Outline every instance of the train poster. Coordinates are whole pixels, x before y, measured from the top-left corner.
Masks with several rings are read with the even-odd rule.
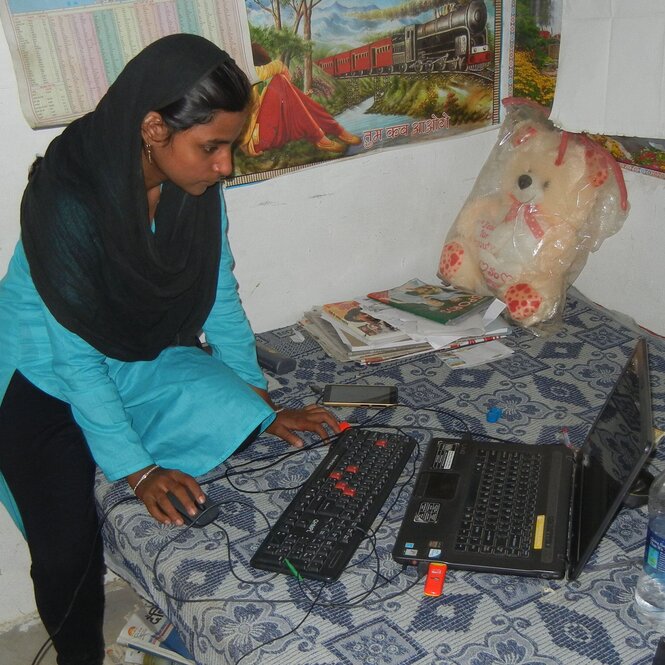
[[[254,181],[329,160],[358,155],[385,148],[438,139],[499,123],[499,115],[502,0],[283,0],[246,0],[256,75],[254,110],[236,153],[234,185]]]

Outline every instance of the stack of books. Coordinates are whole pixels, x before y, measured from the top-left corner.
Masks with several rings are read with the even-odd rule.
[[[418,279],[413,279],[400,286],[349,300],[316,306],[305,313],[301,323],[328,355],[342,362],[353,361],[363,364],[373,364],[443,349],[448,350],[499,339],[507,335],[510,329],[500,317],[504,304],[490,297],[465,294],[426,283]]]

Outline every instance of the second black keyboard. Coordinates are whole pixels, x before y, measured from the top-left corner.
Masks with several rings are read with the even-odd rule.
[[[356,428],[345,431],[336,443],[331,444],[329,451],[279,518],[250,561],[255,568],[288,574],[296,571],[304,578],[326,581],[335,581],[348,564],[396,483],[416,444],[415,440],[403,435]]]

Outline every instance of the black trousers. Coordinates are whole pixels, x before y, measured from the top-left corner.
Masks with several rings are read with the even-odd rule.
[[[101,665],[104,657],[103,623],[104,597],[103,581],[104,571],[103,552],[93,494],[95,466],[81,430],[75,422],[69,405],[48,395],[34,386],[20,372],[15,372],[0,407],[0,468],[14,496],[23,520],[32,562],[31,571],[38,611],[56,649],[58,665]]]

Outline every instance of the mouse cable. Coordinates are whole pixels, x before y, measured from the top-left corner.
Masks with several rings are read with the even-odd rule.
[[[177,597],[169,593],[163,586],[159,580],[157,569],[160,557],[168,546],[178,541],[184,535],[194,528],[195,524],[188,524],[178,529],[172,538],[167,539],[160,547],[157,551],[153,560],[152,568],[153,576],[160,590],[173,600],[187,602],[204,602],[208,600],[220,600],[218,599],[203,599],[196,601]],[[230,572],[241,584],[253,585],[269,581],[279,576],[279,573],[275,573],[267,579],[264,579],[260,581],[243,579],[237,575],[231,562],[232,561],[231,540],[225,527],[220,523],[219,517],[214,520],[207,526],[214,525],[225,538]],[[212,505],[220,508],[226,505],[235,504],[256,510],[266,523],[268,529],[271,527],[270,522],[266,514],[256,506],[250,503],[235,499],[230,499],[212,504]]]
[[[420,442],[416,441],[416,454],[413,460],[410,474],[399,486],[399,490],[394,498],[387,508],[382,508],[383,514],[375,530],[378,532],[406,488],[414,478],[416,473],[417,463],[421,453]],[[230,486],[238,492],[250,494],[263,493],[270,491],[288,491],[300,489],[307,481],[307,478],[298,486],[289,488],[283,487],[272,488],[264,490],[245,490],[234,485],[232,481],[227,478]],[[266,516],[257,506],[251,506],[262,515],[268,524],[268,529],[272,528]],[[405,434],[400,427],[387,425],[380,427],[397,429],[400,433]],[[371,555],[371,551],[365,558],[352,565],[361,565]]]
[[[158,587],[168,598],[177,602],[193,603],[208,602],[242,602],[238,599],[230,598],[210,597],[194,599],[179,596],[168,591],[161,582],[158,573],[158,566],[160,558],[166,548],[176,542],[195,525],[191,524],[177,531],[172,538],[167,539],[158,549],[153,560],[152,569],[153,577]],[[215,525],[225,539],[230,572],[240,583],[252,586],[258,586],[279,577],[280,573],[274,573],[266,578],[258,580],[249,580],[241,578],[235,571],[232,563],[233,559],[233,553],[231,549],[231,539],[226,529],[217,519],[210,523]],[[230,499],[213,504],[218,507],[231,504],[237,504],[254,510],[260,514],[270,529],[270,522],[264,512],[255,505],[236,499]],[[297,603],[292,599],[275,601],[257,600],[252,602]]]
[[[303,624],[316,607],[342,608],[351,609],[361,606],[368,606],[380,602],[385,602],[411,591],[421,580],[423,576],[417,576],[415,580],[406,587],[384,597],[367,600],[368,596],[387,585],[391,583],[407,570],[407,566],[403,565],[400,571],[388,579],[379,572],[380,560],[376,551],[376,535],[372,532],[363,530],[372,543],[373,551],[376,557],[377,567],[375,578],[371,588],[343,602],[321,602],[320,597],[324,590],[330,587],[330,583],[324,582],[315,594],[308,584],[304,582],[303,578],[297,575],[298,585],[304,596],[310,604],[305,615],[295,627],[286,633],[256,646],[242,656],[235,664],[239,663],[252,653],[287,636],[296,632]],[[249,599],[222,598],[190,599],[179,597],[169,592],[161,585],[160,578],[157,572],[157,563],[160,555],[168,544],[173,543],[173,538],[159,549],[153,563],[153,576],[163,593],[169,598],[178,602],[222,602],[263,603],[272,604],[287,603],[296,605],[298,601],[291,599]],[[229,562],[232,561],[231,543],[228,534],[222,525],[218,525],[226,539]],[[229,569],[239,581],[256,585],[264,584],[267,580],[251,581],[242,580],[234,573],[232,564]],[[384,582],[378,583],[379,577],[383,578]],[[308,591],[315,597],[308,597]],[[239,501],[243,505],[248,505],[252,506]],[[234,503],[231,501],[223,503]]]
[[[296,604],[300,601],[291,598],[287,599],[254,599],[250,600],[226,597],[187,598],[169,591],[165,588],[158,573],[158,567],[160,559],[166,548],[178,540],[191,529],[193,525],[187,525],[163,543],[156,553],[153,560],[152,573],[157,586],[164,595],[171,600],[182,603],[223,602],[243,602],[289,604]],[[362,592],[343,603],[329,602],[324,605],[332,607],[356,607],[363,604],[364,599],[376,590],[394,581],[406,568],[405,566],[397,574],[390,578],[384,576],[379,572],[380,560],[376,551],[376,538],[374,532],[362,529],[372,545],[372,551],[367,555],[376,557],[376,565],[375,578],[371,588]],[[259,586],[278,577],[280,573],[274,573],[271,577],[254,580],[242,579],[234,570],[231,540],[224,526],[216,521],[212,523],[216,525],[225,538],[230,572],[241,583],[253,586]],[[257,510],[267,522],[265,514],[252,504],[232,499],[215,505],[219,506],[236,503]],[[305,588],[312,594],[316,593],[305,580],[299,579],[299,585],[307,601],[311,600],[304,591]],[[359,565],[367,559],[365,558],[348,566],[350,568]],[[386,580],[379,584],[379,578]],[[400,590],[396,596],[404,591]],[[327,582],[323,586],[331,584]]]
[[[362,530],[370,542],[372,549],[366,556],[349,565],[347,569],[362,565],[369,557],[374,556],[376,561],[376,567],[374,581],[370,589],[362,592],[343,603],[335,602],[326,603],[325,606],[350,608],[365,604],[378,602],[385,599],[378,599],[371,601],[364,600],[370,595],[380,588],[393,582],[407,567],[403,566],[401,570],[389,579],[380,572],[380,561],[376,548],[376,538],[375,531],[356,528]],[[182,534],[186,533],[194,525],[187,525],[183,530],[179,530],[173,537],[165,542],[157,552],[153,561],[153,576],[162,592],[169,598],[178,602],[242,602],[237,599],[226,597],[210,597],[194,599],[179,596],[166,590],[160,580],[157,569],[161,555],[168,546],[178,540]],[[233,555],[230,537],[223,525],[217,521],[211,522],[218,528],[225,538],[230,572],[236,580],[244,584],[258,586],[274,579],[280,574],[276,573],[267,578],[246,580],[240,577],[236,572],[233,563]],[[234,499],[214,504],[218,506],[233,504],[237,504],[245,506],[258,512],[269,526],[269,521],[265,513],[255,505]],[[251,602],[262,603],[298,603],[293,598],[272,600],[254,599]],[[300,578],[299,583],[306,597],[305,588],[312,594],[314,593],[309,584]],[[403,485],[387,512],[391,510],[398,498],[405,485]],[[393,596],[399,595],[407,590],[401,590]],[[386,515],[379,524],[380,528]],[[290,570],[297,572],[291,565]],[[379,578],[385,581],[379,584]]]
[[[407,570],[407,566],[403,566],[400,570],[388,579],[377,570],[374,581],[370,589],[361,592],[343,602],[331,601],[325,602],[317,601],[318,606],[323,607],[352,609],[390,600],[411,590],[422,578],[418,578],[407,587],[385,597],[366,600],[371,594],[393,582]],[[270,599],[259,598],[211,597],[191,599],[170,592],[164,588],[156,571],[156,561],[153,561],[153,574],[157,584],[166,597],[178,603],[244,603],[267,604],[290,604],[297,605],[300,601],[292,598]],[[298,585],[307,601],[312,601],[308,594],[312,595],[316,593],[311,587],[302,577],[298,578]],[[233,575],[241,582],[255,586],[259,586],[279,575],[275,573],[271,578],[256,580],[243,580],[235,574]],[[323,589],[331,586],[330,582],[324,582],[316,594],[317,600]],[[224,529],[220,527],[227,539],[227,547],[230,548],[228,536]],[[377,558],[377,569],[380,562],[374,548],[374,553]],[[383,582],[379,582],[378,578],[382,578]],[[357,564],[352,564],[349,568]]]
[[[249,601],[246,599],[193,599],[179,598],[175,595],[168,592],[161,584],[156,568],[158,558],[168,544],[172,543],[174,538],[163,545],[157,553],[153,562],[153,575],[156,582],[164,594],[169,598],[178,602],[244,602],[267,603],[284,602],[297,603],[292,599],[281,601],[270,601],[262,599]],[[295,627],[286,633],[275,637],[263,643],[258,644],[249,651],[244,654],[236,661],[236,665],[252,653],[266,646],[284,638],[291,634],[295,633],[303,624],[307,619],[316,605],[319,597],[326,586],[322,585],[318,592],[317,596],[312,600],[306,597],[311,602],[305,614]],[[224,533],[229,551],[229,561],[231,561],[230,543],[230,539],[225,529],[220,526],[220,530]],[[267,580],[263,580],[254,584],[263,583]],[[236,579],[240,579],[235,575]]]
[[[239,665],[246,657],[264,647],[283,639],[296,632],[304,623],[310,615],[317,603],[319,597],[325,587],[323,585],[318,593],[317,597],[312,601],[307,611],[298,624],[286,633],[273,638],[257,645],[240,657],[235,663],[235,665]]]
[[[399,490],[392,501],[386,509],[382,508],[383,514],[374,531],[378,532],[393,509],[402,494],[413,479],[416,473],[417,463],[421,453],[420,442],[416,441],[417,451],[415,456],[412,461],[411,471],[409,475],[399,486]],[[289,488],[271,488],[268,490],[245,490],[236,486],[227,478],[230,485],[238,492],[252,494],[278,490],[283,491],[296,490],[300,489],[307,480],[303,481],[300,486]],[[272,528],[269,521],[265,515],[257,506],[251,506],[262,515],[268,524],[268,529]],[[399,426],[384,425],[374,427],[381,427],[395,429],[406,436]],[[365,558],[351,565],[360,565],[373,554],[370,552]],[[377,575],[381,574],[377,570]]]

